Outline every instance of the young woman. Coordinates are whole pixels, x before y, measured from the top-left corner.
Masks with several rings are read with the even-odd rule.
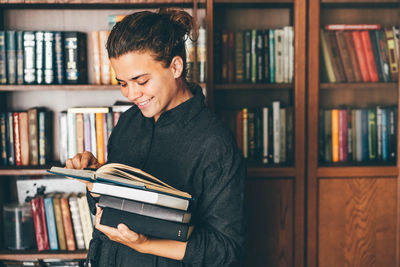
[[[162,10],[156,13],[146,11],[131,14],[113,28],[107,43],[108,54],[120,85],[122,94],[135,105],[122,115],[111,135],[108,144],[108,162],[117,162],[140,168],[176,188],[189,193],[194,197],[191,213],[194,230],[187,242],[152,238],[133,231],[123,224],[119,224],[116,229],[100,224],[102,209],[96,206],[97,196],[88,193],[88,199],[92,212],[96,214],[95,221],[95,228],[89,250],[88,257],[92,266],[230,266],[243,254],[245,227],[243,195],[244,195],[245,163],[231,133],[205,105],[201,88],[195,84],[189,84],[186,80],[186,55],[184,42],[194,26],[192,17],[184,11]],[[84,152],[67,161],[67,168],[99,167],[100,165],[90,152]],[[87,183],[88,192],[92,189],[92,184]]]

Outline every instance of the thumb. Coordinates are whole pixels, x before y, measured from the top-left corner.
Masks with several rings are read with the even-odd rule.
[[[131,230],[124,224],[120,223],[117,227],[118,231],[125,237],[130,239],[135,240],[138,238],[138,234],[135,232]]]

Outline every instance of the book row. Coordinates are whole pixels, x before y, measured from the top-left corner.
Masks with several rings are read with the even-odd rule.
[[[52,112],[44,108],[32,108],[26,111],[2,112],[0,114],[0,139],[1,165],[32,166],[48,164],[52,154]]]
[[[65,164],[66,160],[73,157],[78,153],[88,151],[97,157],[98,161],[102,164],[107,161],[107,147],[108,139],[119,118],[120,114],[132,106],[130,105],[115,105],[112,107],[80,107],[70,108],[66,111],[64,111],[59,114],[60,129],[60,160],[61,164]]]
[[[328,109],[320,110],[319,115],[319,156],[321,162],[364,162],[373,161],[394,162],[396,158],[397,138],[397,107],[382,107],[378,106],[373,108],[365,108]]]
[[[18,31],[8,30],[6,31],[0,31],[0,84],[83,84],[87,83],[87,73],[86,34],[81,32],[70,32],[30,31]]]
[[[351,82],[394,82],[398,80],[398,74],[399,70],[398,61],[399,54],[398,45],[398,27],[390,26],[382,28],[380,24],[374,24],[370,25],[363,25],[362,30],[358,30],[360,25],[344,25],[339,29],[333,25],[326,25],[325,30],[321,30],[320,36],[323,64],[323,69],[324,79],[328,82]]]
[[[90,212],[86,196],[84,193],[74,193],[70,194],[62,193],[50,193],[43,195],[38,195],[30,200],[32,211],[36,241],[38,251],[53,250],[64,250],[71,251],[88,249],[90,240],[91,240],[94,221]]]
[[[80,259],[82,260],[76,259],[77,260],[57,259],[43,259],[35,261],[25,260],[19,260],[21,261],[15,260],[14,261],[8,260],[3,260],[2,262],[2,266],[7,267],[18,267],[33,266],[48,267],[52,266],[65,267],[82,267],[84,266],[84,262],[85,260]]]
[[[228,124],[235,134],[238,145],[242,151],[244,156],[247,160],[267,164],[275,164],[292,162],[294,149],[293,138],[294,131],[293,128],[294,116],[292,107],[281,107],[280,101],[274,101],[270,107],[264,107],[260,109],[249,109],[245,108],[235,111],[226,111],[222,113],[222,117]]]
[[[280,29],[275,29],[259,30],[255,29],[240,31],[223,30],[222,32],[216,32],[214,44],[215,76],[216,82],[227,83],[291,83],[293,80],[293,64],[294,48],[293,44],[294,36],[292,26],[287,26]]]

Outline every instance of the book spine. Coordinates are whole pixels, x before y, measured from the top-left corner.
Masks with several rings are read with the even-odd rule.
[[[0,84],[6,84],[7,82],[7,62],[6,43],[6,32],[4,31],[0,31]]]
[[[377,135],[376,114],[376,110],[374,109],[368,109],[368,148],[369,154],[368,152],[369,157],[367,157],[371,160],[376,160],[377,156]]]
[[[363,155],[362,156],[363,151],[363,147],[362,140],[363,137],[362,132],[362,124],[363,126],[362,119],[362,111],[359,109],[355,111],[356,113],[356,161],[360,162],[364,159],[362,159]]]
[[[361,112],[361,135],[362,157],[362,161],[367,161],[369,157],[369,145],[368,122],[369,124],[368,115],[368,109],[362,109]]]
[[[358,62],[357,57],[356,51],[354,45],[353,37],[351,32],[350,31],[346,31],[344,32],[343,33],[344,39],[346,43],[346,48],[347,46],[349,57],[350,55],[351,66],[354,74],[355,80],[355,82],[362,82],[363,80],[361,73],[360,67]]]
[[[16,32],[14,31],[6,31],[6,41],[7,67],[7,80],[8,84],[16,84],[17,82],[17,72],[16,67],[17,69],[16,42]]]
[[[331,56],[333,67],[333,68],[337,82],[344,82],[346,81],[346,77],[344,71],[343,63],[340,57],[339,47],[335,36],[334,32],[328,32],[324,32],[330,45]]]
[[[264,42],[263,54],[264,54],[263,58],[264,60],[264,80],[265,82],[269,82],[269,44],[269,30],[264,30],[263,34]]]
[[[370,36],[368,31],[362,31],[360,32],[362,43],[363,41],[364,54],[366,59],[367,67],[371,81],[372,82],[379,82],[379,79],[375,61],[373,52],[372,47]]]
[[[280,134],[281,136],[280,129],[280,102],[278,101],[274,101],[273,104],[272,108],[273,124],[273,162],[276,164],[280,163]]]
[[[367,63],[366,58],[364,54],[363,41],[362,43],[361,35],[359,31],[353,31],[352,33],[354,44],[355,49],[360,69],[361,74],[362,76],[363,82],[370,82],[371,80],[369,72],[367,67]]]
[[[383,161],[387,161],[388,159],[388,122],[387,109],[383,108],[381,112],[382,114],[382,134],[381,132],[382,140],[382,159]]]
[[[243,43],[244,43],[243,36],[243,31],[239,31],[235,33],[235,82],[240,83],[244,81],[244,59],[243,48],[244,50]]]
[[[243,134],[242,132],[243,140],[243,154],[246,159],[247,159],[249,155],[248,150],[249,149],[248,144],[248,110],[247,108],[243,108],[242,113],[242,117],[243,121],[242,124]]]
[[[257,30],[253,29],[252,31],[251,29],[251,81],[252,83],[256,83],[257,79],[257,56],[256,52],[257,42]]]
[[[44,199],[44,203],[47,226],[50,250],[59,250],[58,243],[56,224],[53,204],[52,197],[45,197]]]
[[[14,119],[13,112],[8,112],[6,113],[7,121],[7,125],[6,129],[7,133],[7,151],[8,161],[8,165],[12,166],[16,164],[15,161],[15,151],[14,132]]]
[[[383,126],[382,119],[382,113],[383,109],[381,107],[377,106],[376,109],[376,132],[377,144],[376,142],[377,148],[376,147],[377,158],[378,160],[382,160],[382,139],[382,124]]]
[[[348,160],[352,160],[353,156],[353,126],[352,111],[351,109],[347,109],[346,111],[347,121],[347,146]]]
[[[270,83],[275,83],[275,31],[274,29],[270,29],[269,32],[269,66],[269,71]]]
[[[52,142],[51,125],[52,119],[51,112],[42,110],[38,112],[38,127],[39,141],[38,139],[39,145],[39,165],[45,165],[49,163],[50,156],[52,152]]]
[[[2,112],[1,114],[0,112],[0,138],[1,142],[0,145],[1,151],[0,149],[1,159],[1,163],[0,165],[2,165],[6,166],[8,162],[7,153],[7,144],[6,146],[7,140],[6,129],[7,125],[6,118],[6,113]]]
[[[104,128],[103,121],[103,113],[96,113],[96,130],[97,150],[97,159],[100,164],[104,164],[105,160],[104,153],[104,139],[103,134],[104,136],[103,126]]]
[[[325,30],[378,30],[382,27],[381,26],[380,24],[327,24],[329,25],[325,25]]]
[[[17,112],[13,112],[14,130],[14,142],[15,150],[14,148],[15,154],[15,165],[19,166],[22,165],[21,160],[21,149],[20,132],[19,113]]]
[[[23,45],[24,49],[24,63],[23,61],[24,69],[24,83],[28,84],[32,84],[36,82],[36,50],[35,33],[33,32],[24,32],[24,41]]]
[[[332,118],[332,123],[331,125],[332,129],[332,162],[339,162],[339,110],[337,109],[333,109],[332,112],[331,116]]]
[[[279,155],[279,162],[281,163],[286,162],[286,108],[280,108],[279,113],[279,125],[280,129],[279,144],[280,149],[279,150],[280,154]]]
[[[68,251],[72,251],[76,250],[76,246],[73,229],[72,226],[72,222],[71,218],[70,209],[67,197],[61,197],[60,199],[60,203],[62,214],[64,229],[66,240],[67,249]]]
[[[340,109],[339,112],[339,161],[342,162],[346,162],[348,159],[348,127],[347,114],[347,110],[343,109]]]
[[[60,197],[56,196],[57,197],[53,197],[53,201],[54,213],[56,224],[57,234],[59,245],[59,249],[61,250],[65,250],[67,249],[66,245],[65,234],[64,230],[62,214],[60,201]]]
[[[256,140],[255,117],[255,113],[252,111],[248,111],[247,115],[248,121],[248,158],[253,159],[255,159],[256,152],[255,154],[256,146]]]
[[[197,51],[198,57],[197,55],[198,63],[198,81],[202,83],[206,82],[206,57],[207,59],[206,50],[206,31],[204,27],[200,25],[198,39]],[[234,49],[232,52],[233,56],[235,55]],[[233,60],[233,65],[234,63],[234,58]]]
[[[269,111],[268,107],[263,107],[262,110],[262,118],[263,136],[263,151],[262,155],[263,157],[262,162],[265,164],[269,163],[269,154],[268,156],[269,150],[269,135],[268,131],[269,131],[268,127],[268,123],[269,115],[268,116]]]
[[[78,196],[78,205],[81,222],[83,231],[83,235],[86,249],[89,249],[90,240],[92,239],[92,235],[93,227],[89,208],[87,200],[87,197],[84,195],[80,195],[82,196]]]
[[[101,83],[107,85],[107,84],[111,84],[110,65],[106,48],[106,44],[109,33],[109,31],[99,31],[99,41],[100,47],[99,52],[100,50],[100,60],[101,72],[100,70],[101,76]]]
[[[265,68],[264,61],[264,34],[262,30],[257,30],[256,33],[256,67],[256,82],[260,83],[264,81]]]
[[[398,58],[396,52],[396,46],[395,41],[393,28],[391,27],[385,27],[384,32],[385,30],[385,34],[387,45],[389,62],[391,77],[392,82],[398,81],[398,71],[399,73]]]
[[[101,73],[100,54],[99,35],[99,31],[94,31],[90,33],[90,35],[92,46],[92,51],[91,49],[92,57],[93,68],[94,84],[100,85],[101,83]]]
[[[68,158],[72,158],[76,155],[77,151],[76,142],[76,114],[69,112],[67,112],[68,132]]]
[[[83,114],[84,128],[84,150],[87,151],[91,151],[91,140],[90,123],[90,115],[89,113],[85,113]]]
[[[19,138],[20,142],[21,160],[21,165],[24,166],[28,166],[30,161],[29,156],[29,134],[28,117],[28,113],[26,112],[20,112],[18,113],[19,117]]]
[[[64,58],[64,39],[63,32],[55,32],[54,35],[54,43],[55,71],[55,80],[57,84],[64,84],[65,80],[65,76],[64,71],[65,73]]]
[[[103,121],[103,138],[104,162],[107,162],[108,155],[108,151],[107,147],[108,143],[108,128],[107,117],[107,113],[102,113]]]
[[[332,162],[332,111],[330,110],[324,110],[324,140],[325,162]]]
[[[243,153],[243,110],[239,110],[236,114],[236,126],[235,124],[236,130],[236,141],[238,146],[241,152],[242,151]]]
[[[388,112],[389,121],[388,122],[388,148],[389,160],[394,161],[396,158],[397,152],[397,122],[397,109],[395,108],[390,108]]]
[[[228,34],[228,81],[229,83],[233,83],[234,82],[235,74],[235,34],[233,31],[229,31]]]
[[[55,79],[55,75],[54,72],[55,68],[54,64],[55,60],[55,50],[54,33],[52,32],[44,32],[44,80],[45,84],[53,84]]]
[[[90,150],[93,155],[97,156],[97,141],[96,124],[96,114],[94,113],[90,113],[90,123],[91,141],[91,150]]]
[[[336,80],[335,74],[333,68],[333,64],[331,59],[330,50],[324,31],[321,28],[320,33],[320,38],[322,54],[323,60],[328,81],[333,83],[337,81]]]
[[[77,153],[83,153],[84,149],[84,121],[83,114],[81,113],[77,113],[76,116],[76,137]]]
[[[384,65],[382,57],[382,54],[380,53],[379,36],[379,32],[377,31],[369,31],[371,43],[371,45],[375,61],[379,80],[381,82],[388,82],[387,77],[385,77],[384,72]]]
[[[66,75],[65,80],[67,84],[83,84],[87,83],[87,78],[86,55],[86,39],[85,34],[77,32],[64,32],[64,39],[65,44],[64,48],[65,50],[66,72],[65,70]]]
[[[251,65],[252,67],[251,58],[251,32],[250,30],[246,30],[245,32],[244,30],[244,45],[243,43],[244,49],[244,81],[246,82],[250,82],[251,80]]]
[[[275,29],[275,78],[275,82],[278,83],[282,83],[284,82],[283,77],[283,29]]]
[[[85,249],[85,244],[83,235],[83,231],[82,227],[81,222],[78,205],[78,201],[76,196],[75,196],[68,198],[69,202],[70,210],[75,239],[76,241],[76,245],[77,249],[81,249],[79,250]]]
[[[39,84],[43,84],[44,82],[44,32],[42,31],[38,31],[36,32],[35,32],[36,52],[36,83]]]
[[[46,221],[44,211],[43,197],[36,197],[36,198],[31,199],[30,204],[32,208],[33,219],[34,223],[36,240],[37,246],[38,251],[42,251],[50,249],[49,245],[46,226]]]
[[[21,84],[20,85],[24,83],[24,37],[24,32],[20,31],[17,31],[16,34],[16,68],[17,84]]]
[[[171,221],[183,223],[189,223],[191,217],[190,213],[173,209],[167,208],[162,207],[141,202],[108,196],[102,195],[99,201],[99,207],[106,207],[124,211],[150,217]]]
[[[60,142],[60,156],[59,154],[61,164],[64,165],[65,165],[65,163],[68,158],[68,127],[67,112],[64,111],[59,114],[60,136],[59,134]]]
[[[39,160],[38,141],[38,120],[37,109],[33,108],[28,110],[29,130],[29,151],[30,165],[34,166],[39,164]]]
[[[172,240],[183,241],[181,242],[187,241],[189,234],[189,225],[163,220],[161,220],[145,216],[138,215],[134,213],[125,212],[116,210],[109,208],[104,208],[101,220],[101,224],[116,228],[119,223],[124,223],[131,229],[139,233],[151,236]]]
[[[335,34],[337,40],[339,51],[340,56],[342,61],[347,82],[355,82],[355,76],[352,65],[351,60],[349,53],[349,49],[347,47],[343,31],[336,31]]]

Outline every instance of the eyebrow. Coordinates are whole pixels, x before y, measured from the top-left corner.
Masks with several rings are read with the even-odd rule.
[[[128,80],[136,80],[143,76],[149,75],[149,73],[143,73],[145,74],[141,74],[137,76],[131,78]],[[116,77],[116,80],[120,82],[124,81]]]

